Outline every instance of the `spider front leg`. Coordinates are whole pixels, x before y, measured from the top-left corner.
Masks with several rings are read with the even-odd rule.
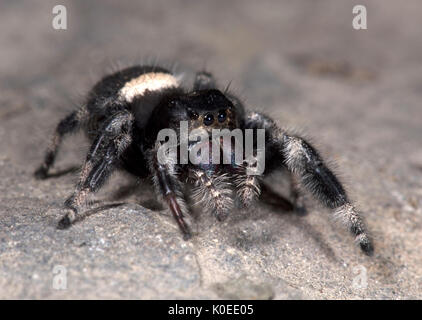
[[[298,176],[303,185],[320,201],[329,208],[335,210],[335,214],[340,218],[354,236],[363,251],[368,255],[372,255],[374,250],[372,242],[367,233],[365,225],[359,213],[350,202],[342,185],[333,173],[329,170],[316,150],[310,144],[300,137],[290,135],[279,129],[272,119],[258,113],[252,113],[247,117],[246,124],[246,128],[261,128],[266,130],[266,156],[269,160],[268,163],[286,167],[289,171]]]
[[[132,142],[131,134],[133,119],[132,115],[127,112],[121,112],[108,120],[103,127],[91,146],[85,162],[83,166],[79,181],[74,192],[65,202],[66,213],[64,217],[59,221],[58,228],[63,229],[69,227],[75,220],[78,214],[85,205],[87,196],[91,193],[98,191],[104,184],[118,163],[122,154]]]
[[[261,187],[260,182],[257,175],[248,174],[248,168],[252,168],[252,165],[249,163],[245,163],[245,164],[236,168],[236,173],[234,179],[234,184],[235,182],[237,196],[240,200],[244,207],[246,208],[250,207],[255,200],[260,196],[261,192]]]
[[[373,245],[368,235],[363,221],[359,213],[350,202],[342,185],[333,173],[329,170],[316,150],[311,145],[301,138],[283,133],[280,140],[281,151],[284,157],[285,164],[289,170],[299,176],[303,184],[313,195],[330,209],[334,209],[337,216],[339,216],[349,229],[364,252],[369,255],[373,255]]]
[[[229,210],[233,207],[233,201],[231,197],[232,191],[228,175],[224,174],[218,175],[209,171],[198,169],[190,169],[190,176],[195,180],[195,188],[193,193],[193,197],[197,203],[204,204],[206,210],[212,211],[220,222],[227,218]]]
[[[173,161],[160,161],[157,154],[160,147],[160,143],[156,143],[155,147],[149,151],[149,163],[155,186],[157,192],[164,200],[168,206],[180,228],[183,233],[184,240],[190,239],[192,235],[189,227],[184,218],[188,213],[186,204],[183,193],[182,187],[176,172],[176,165],[171,162]]]

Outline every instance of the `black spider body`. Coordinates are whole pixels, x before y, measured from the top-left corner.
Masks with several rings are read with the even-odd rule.
[[[178,76],[163,68],[147,66],[134,66],[105,77],[95,85],[89,94],[85,104],[62,120],[58,125],[44,161],[35,174],[37,178],[47,178],[49,169],[53,164],[61,142],[64,135],[83,128],[91,142],[91,146],[82,169],[79,181],[74,192],[65,202],[65,216],[59,222],[59,228],[66,228],[74,221],[85,204],[88,194],[97,191],[105,182],[113,170],[120,168],[142,178],[152,177],[157,191],[169,208],[186,238],[191,237],[190,227],[185,221],[189,211],[186,202],[185,182],[191,183],[194,189],[191,195],[194,201],[204,203],[204,210],[213,212],[219,220],[224,219],[232,207],[235,197],[247,207],[260,193],[261,176],[278,169],[286,169],[301,180],[311,193],[328,207],[335,210],[348,227],[365,253],[372,254],[373,248],[360,215],[350,203],[342,186],[333,173],[326,167],[317,151],[302,138],[292,135],[279,128],[271,118],[255,112],[246,112],[240,100],[230,93],[219,91],[212,75],[206,72],[197,72],[192,90],[182,87]],[[186,124],[189,133],[199,130],[211,135],[214,129],[239,130],[245,139],[247,128],[252,130],[255,138],[259,128],[265,133],[265,170],[259,175],[248,174],[250,163],[235,161],[234,153],[228,153],[228,161],[224,163],[221,154],[217,161],[210,155],[209,161],[200,161],[196,163],[181,161],[182,143],[177,144],[177,157],[171,161],[160,161],[159,150],[163,143],[156,139],[163,128],[181,132],[182,122]],[[212,140],[198,141],[187,141],[187,150],[191,151],[206,144],[212,147]],[[286,200],[286,206],[292,208],[296,205],[298,192],[293,184],[292,189],[293,204]],[[255,141],[252,147],[257,148]]]

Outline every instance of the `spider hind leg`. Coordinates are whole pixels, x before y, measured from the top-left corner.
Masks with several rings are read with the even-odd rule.
[[[53,166],[59,149],[64,137],[71,133],[77,132],[82,126],[88,117],[88,112],[85,105],[78,110],[71,113],[61,120],[57,126],[55,132],[49,145],[45,153],[44,160],[43,162],[34,173],[35,178],[40,179],[45,179],[48,177],[48,173],[49,169]]]

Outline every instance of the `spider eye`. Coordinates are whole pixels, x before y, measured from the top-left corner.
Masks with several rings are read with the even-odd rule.
[[[226,112],[225,110],[221,110],[218,115],[218,121],[221,123],[225,121],[226,119]]]
[[[214,117],[213,114],[209,113],[204,116],[204,121],[203,121],[206,126],[207,126],[211,125],[214,121]]]
[[[188,116],[193,120],[199,119],[197,118],[199,117],[198,113],[192,110],[188,110]]]

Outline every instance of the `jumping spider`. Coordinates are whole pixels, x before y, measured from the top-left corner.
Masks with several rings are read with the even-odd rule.
[[[363,252],[369,255],[373,254],[373,246],[360,214],[349,201],[344,189],[334,174],[328,169],[317,151],[305,140],[282,129],[270,118],[257,112],[246,112],[240,100],[230,93],[218,90],[213,76],[205,71],[197,72],[192,90],[187,90],[181,86],[181,78],[174,73],[159,66],[133,66],[107,76],[97,83],[90,92],[84,105],[61,120],[46,152],[44,161],[35,173],[36,178],[45,179],[55,160],[60,144],[65,136],[82,128],[92,143],[81,171],[74,193],[64,202],[65,214],[58,224],[61,229],[69,227],[75,220],[86,203],[86,196],[100,189],[115,169],[121,168],[140,178],[152,177],[157,191],[171,211],[186,239],[191,237],[190,225],[184,219],[188,214],[186,202],[185,182],[194,183],[196,201],[205,201],[205,208],[213,211],[219,220],[224,219],[233,204],[234,197],[247,206],[260,194],[259,176],[247,175],[245,165],[228,164],[220,165],[211,163],[206,165],[181,164],[157,161],[157,153],[160,145],[157,141],[157,134],[160,129],[169,128],[178,129],[182,120],[189,122],[189,130],[200,128],[207,131],[217,128],[265,130],[265,175],[275,170],[284,169],[300,179],[303,185],[321,202],[337,214],[355,237]]]

